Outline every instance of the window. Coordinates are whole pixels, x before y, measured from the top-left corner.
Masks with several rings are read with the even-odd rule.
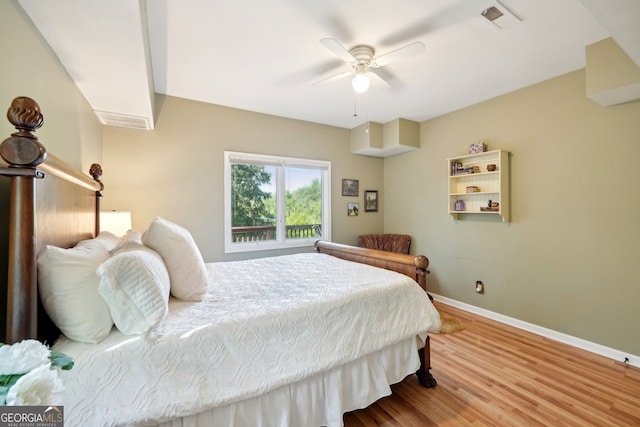
[[[319,239],[330,240],[330,162],[324,161],[260,155],[225,151],[225,253],[309,246]]]

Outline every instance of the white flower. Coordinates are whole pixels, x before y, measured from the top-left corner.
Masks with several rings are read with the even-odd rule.
[[[65,354],[49,350],[47,346],[35,340],[26,340],[12,345],[0,344],[0,405],[62,405],[63,383],[58,374],[60,369],[68,370],[73,367],[73,360]]]
[[[0,375],[6,375],[23,374],[43,365],[49,366],[50,362],[49,358],[50,350],[37,340],[26,340],[10,345],[4,345],[0,347]]]
[[[64,389],[63,381],[59,378],[57,369],[50,369],[50,365],[46,364],[38,367],[20,378],[9,390],[6,397],[6,405],[45,405],[49,406],[62,405],[62,392]]]

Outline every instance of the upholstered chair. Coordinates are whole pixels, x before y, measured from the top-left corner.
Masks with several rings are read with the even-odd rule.
[[[411,239],[409,235],[401,234],[368,234],[358,236],[358,246],[361,247],[398,253],[409,254],[410,249]]]

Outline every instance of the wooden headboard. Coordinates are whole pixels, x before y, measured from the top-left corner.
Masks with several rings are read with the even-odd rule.
[[[44,120],[39,106],[32,98],[20,97],[14,99],[7,113],[8,119],[18,130],[0,144],[0,155],[8,166],[0,168],[0,210],[0,264],[0,290],[6,297],[6,306],[2,303],[2,329],[4,336],[0,336],[0,342],[12,343],[28,338],[37,338],[52,344],[57,332],[40,305],[37,290],[37,255],[46,244],[69,248],[81,240],[95,237],[99,230],[100,199],[103,186],[100,180],[103,171],[97,163],[91,166],[91,177],[79,172],[47,151],[33,132],[42,126]]]

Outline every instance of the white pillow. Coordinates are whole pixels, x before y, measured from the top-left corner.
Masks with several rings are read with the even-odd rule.
[[[103,231],[94,239],[103,245],[105,249],[109,252],[113,251],[116,246],[120,243],[122,239],[114,234],[108,231]]]
[[[96,270],[99,265],[109,258],[109,253],[104,245],[104,241],[97,239],[81,241],[75,248],[65,249],[53,246],[45,246],[38,258],[38,277],[40,298],[47,313],[51,319],[64,335],[73,340],[90,343],[97,343],[106,338],[112,329],[113,323],[108,307],[98,291],[99,278],[96,274]]]
[[[189,231],[173,223],[161,218],[155,218],[142,236],[142,241],[145,245],[158,252],[162,257],[169,273],[171,284],[171,292],[176,298],[186,301],[201,301],[207,291],[207,276],[205,264],[197,246]]]
[[[142,244],[142,233],[136,230],[132,229],[129,229],[122,238],[123,240],[132,241]]]
[[[140,232],[130,229],[120,238],[118,244],[110,250],[111,254],[113,255],[128,248],[134,248],[138,247],[143,244],[141,238],[142,234]]]
[[[164,318],[168,312],[168,302],[170,290],[170,282],[167,270],[160,255],[141,244],[131,244],[116,253],[98,267],[97,273],[100,277],[99,292],[106,302],[116,327],[123,333],[127,335],[141,334],[149,330]]]

